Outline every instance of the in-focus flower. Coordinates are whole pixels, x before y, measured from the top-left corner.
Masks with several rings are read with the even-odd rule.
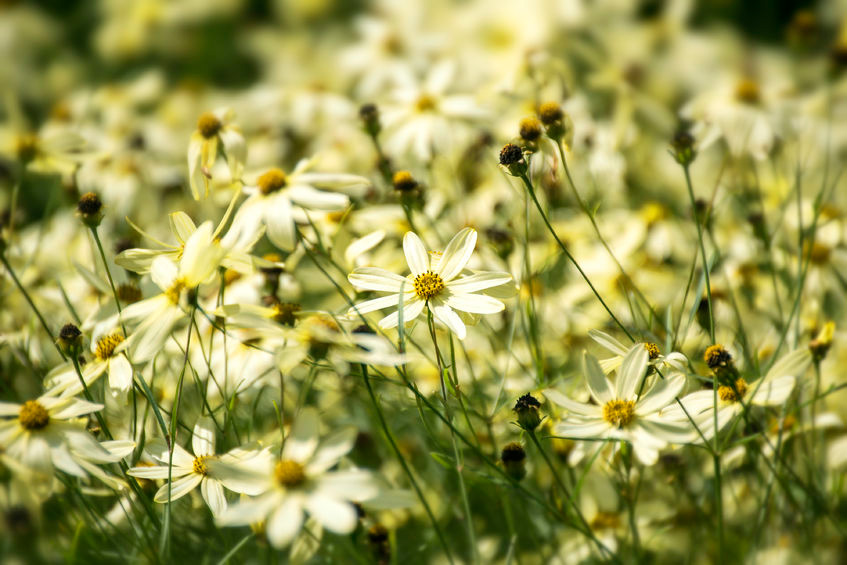
[[[477,292],[486,289],[511,283],[512,275],[502,272],[482,272],[460,277],[472,255],[477,239],[477,231],[466,227],[452,238],[442,255],[429,255],[419,237],[414,232],[407,232],[403,242],[405,257],[411,273],[405,277],[375,267],[363,267],[355,269],[348,277],[351,284],[359,290],[366,290],[388,292],[392,294],[358,304],[348,311],[348,315],[358,315],[402,304],[404,322],[409,322],[417,318],[426,306],[437,320],[463,340],[467,334],[465,324],[456,311],[478,314],[492,314],[502,311],[505,307],[501,300]],[[399,325],[399,310],[381,319],[379,327],[390,328]]]
[[[154,441],[148,445],[147,450],[159,465],[133,467],[126,473],[132,476],[145,479],[166,479],[171,478],[172,482],[164,484],[153,497],[158,504],[176,500],[189,493],[199,485],[202,496],[214,516],[219,516],[227,507],[227,502],[224,492],[224,488],[240,493],[249,494],[256,494],[260,492],[252,482],[244,480],[245,473],[239,467],[247,467],[254,458],[261,456],[261,452],[237,448],[220,456],[215,453],[215,430],[209,418],[202,418],[197,421],[193,430],[192,442],[193,456],[180,445],[174,445],[173,464],[170,469],[170,454],[164,441]]]
[[[82,367],[82,373],[86,386],[90,386],[104,374],[108,374],[109,388],[113,395],[127,392],[132,384],[132,367],[125,355],[117,350],[120,345],[125,340],[123,334],[117,331],[100,336],[92,342],[91,350],[93,358]],[[49,390],[47,395],[74,396],[80,394],[84,389],[73,366],[67,364],[60,367],[59,371],[47,376],[46,385]]]
[[[638,459],[646,465],[653,465],[658,459],[658,452],[670,443],[683,443],[691,440],[693,431],[685,422],[666,422],[659,417],[659,412],[675,399],[685,385],[685,376],[679,373],[657,379],[649,386],[645,381],[648,365],[649,355],[643,344],[636,344],[629,349],[618,370],[614,385],[608,380],[596,359],[586,352],[583,357],[582,366],[593,403],[577,402],[554,390],[544,391],[546,396],[569,411],[567,417],[554,428],[557,434],[571,438],[623,440],[631,444]]]
[[[379,490],[370,472],[354,469],[329,471],[353,448],[357,430],[350,428],[342,429],[319,441],[319,418],[316,410],[307,406],[300,412],[289,435],[285,440],[280,460],[274,461],[269,458],[253,466],[258,469],[253,475],[253,482],[261,494],[255,498],[243,500],[232,506],[216,519],[219,525],[245,525],[266,521],[265,530],[270,543],[277,548],[288,545],[300,531],[307,513],[327,530],[340,534],[348,534],[354,530],[359,520],[354,503],[378,496]]]
[[[591,329],[587,334],[599,344],[615,354],[615,356],[599,360],[599,364],[607,374],[617,369],[620,365],[628,350],[626,346],[612,336],[599,330]],[[656,343],[647,342],[640,344],[648,351],[649,365],[658,367],[662,370],[669,370],[684,371],[687,363],[687,358],[681,352],[672,352],[666,355],[662,354]]]

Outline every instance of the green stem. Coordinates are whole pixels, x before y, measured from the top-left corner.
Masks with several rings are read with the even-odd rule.
[[[683,169],[692,209],[693,218],[697,229],[699,246],[704,272],[706,286],[709,317],[709,331],[711,343],[715,344],[715,331],[713,309],[709,267],[706,256],[704,243],[701,223],[697,215],[696,204],[693,188],[688,165],[683,165]]]
[[[575,267],[588,285],[595,296],[612,319],[633,343],[635,339],[622,323],[615,315],[600,295],[582,268],[557,235],[538,200],[531,182],[525,173],[519,176],[524,183],[534,203],[547,228],[562,251]]]

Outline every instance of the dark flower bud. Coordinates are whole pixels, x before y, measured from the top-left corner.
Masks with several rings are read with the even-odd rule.
[[[523,150],[519,146],[509,143],[502,147],[499,156],[499,164],[503,167],[513,176],[521,176],[526,173],[528,166],[524,156]]]
[[[671,142],[671,146],[670,153],[679,164],[685,167],[691,164],[696,156],[695,143],[695,139],[687,130],[679,130],[674,136]]]
[[[363,124],[363,128],[367,134],[373,137],[379,134],[381,130],[381,126],[378,108],[374,103],[368,103],[361,106],[359,110],[359,116]]]
[[[98,226],[102,220],[103,216],[103,206],[102,202],[97,194],[93,192],[87,192],[79,200],[77,206],[77,214],[85,225],[89,227],[94,228]]]
[[[413,177],[409,171],[402,170],[394,173],[392,180],[393,188],[399,192],[404,193],[410,192],[418,188],[419,184]]]
[[[515,442],[507,444],[502,450],[501,455],[501,461],[506,472],[510,477],[517,481],[522,480],[526,474],[526,469],[525,465],[526,453],[524,449],[520,444]]]
[[[541,424],[541,417],[539,413],[540,402],[531,395],[527,393],[519,398],[514,406],[513,411],[517,414],[518,424],[521,428],[527,431],[533,431]]]
[[[77,357],[83,346],[83,338],[82,333],[76,325],[70,323],[63,326],[56,341],[63,353],[73,358]]]

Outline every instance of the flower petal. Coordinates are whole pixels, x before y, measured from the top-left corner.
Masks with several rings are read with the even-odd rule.
[[[307,407],[302,409],[296,417],[295,421],[289,434],[285,441],[282,454],[282,459],[290,459],[302,463],[309,459],[313,454],[318,444],[319,430],[319,419],[317,411],[311,407]]]
[[[352,532],[356,527],[358,520],[357,514],[355,509],[351,503],[339,500],[319,491],[309,496],[306,500],[305,506],[310,515],[323,525],[328,530],[340,534],[346,534]]]
[[[439,267],[439,273],[444,281],[450,281],[460,274],[467,264],[474,250],[477,239],[477,231],[471,228],[465,228],[455,235],[448,244],[443,254]]]
[[[645,376],[646,371],[649,358],[647,350],[642,343],[636,343],[629,350],[623,360],[615,380],[616,398],[624,400],[631,399],[635,396],[637,390]]]
[[[348,275],[348,280],[353,286],[359,290],[365,290],[391,292],[400,292],[401,286],[412,288],[409,280],[401,276],[382,269],[371,267],[361,267],[356,269]]]
[[[432,313],[436,320],[437,320],[446,326],[462,341],[466,336],[466,327],[458,315],[447,304],[437,304],[431,305]]]
[[[430,269],[430,264],[427,252],[421,240],[415,233],[410,231],[405,234],[403,241],[404,254],[412,276],[416,276]]]
[[[298,496],[287,496],[273,513],[267,523],[266,532],[269,540],[274,547],[280,548],[288,545],[300,530],[303,522],[303,511],[301,498]]]
[[[510,274],[503,272],[484,272],[478,273],[465,277],[454,279],[446,285],[453,293],[470,293],[510,283],[514,280]]]
[[[610,385],[595,357],[586,352],[584,352],[582,362],[582,369],[586,379],[589,390],[597,402],[602,405],[613,399],[613,393]]]
[[[493,314],[504,310],[505,305],[497,299],[488,296],[477,294],[450,294],[444,300],[447,305],[455,309],[471,313],[484,314]]]

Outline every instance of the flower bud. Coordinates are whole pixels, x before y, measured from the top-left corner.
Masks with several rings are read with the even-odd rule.
[[[73,358],[76,358],[82,350],[83,346],[83,338],[82,333],[76,325],[70,323],[63,326],[56,341],[59,347],[64,354]]]
[[[95,228],[99,225],[103,218],[103,206],[102,202],[97,194],[93,192],[87,192],[79,200],[77,206],[77,215],[85,225],[91,228]]]
[[[541,122],[545,127],[545,133],[551,139],[558,142],[568,137],[572,134],[572,124],[568,115],[564,112],[559,104],[555,102],[547,102],[540,105],[538,109],[538,114]]]
[[[499,156],[499,160],[500,164],[507,172],[513,176],[522,176],[526,173],[528,166],[523,151],[519,146],[509,143],[502,147]]]
[[[834,322],[828,321],[821,329],[817,335],[809,344],[809,348],[815,363],[820,363],[826,356],[832,344],[835,328]]]
[[[522,429],[532,432],[541,424],[541,417],[539,413],[540,402],[531,395],[527,393],[519,398],[514,406],[513,411],[517,414],[518,424]]]
[[[372,103],[368,103],[361,106],[359,110],[359,116],[362,121],[364,131],[373,138],[381,132],[381,126],[378,109],[376,105]]]
[[[526,457],[526,453],[524,449],[520,444],[515,442],[507,444],[502,450],[501,455],[501,461],[506,472],[513,480],[520,481],[525,477],[526,473],[525,461]]]
[[[674,136],[671,142],[671,146],[670,153],[679,164],[685,167],[692,163],[696,156],[696,151],[694,147],[695,139],[690,133],[684,130],[679,130]]]

